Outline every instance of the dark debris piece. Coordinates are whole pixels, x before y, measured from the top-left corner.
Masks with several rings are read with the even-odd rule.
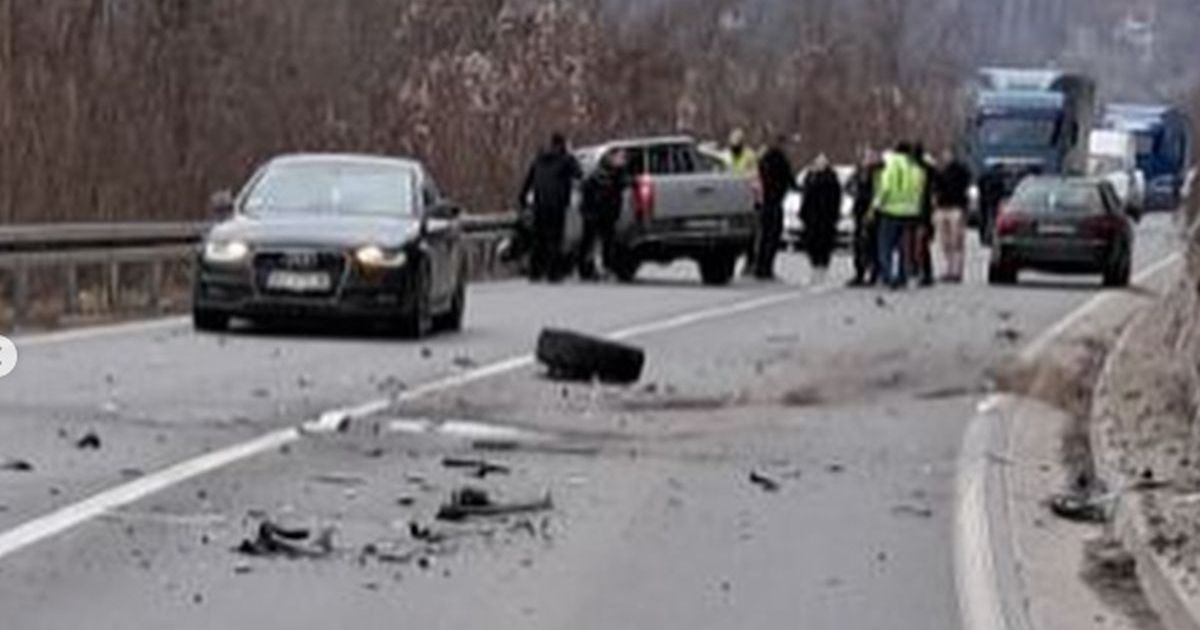
[[[89,432],[75,442],[75,447],[80,450],[99,450],[102,446],[102,441],[98,434],[94,432]]]
[[[1109,515],[1103,504],[1093,497],[1081,494],[1066,494],[1053,497],[1048,504],[1053,514],[1065,520],[1081,523],[1100,524],[1108,522]]]
[[[461,458],[447,457],[443,459],[443,466],[450,469],[458,469],[467,470],[473,476],[480,479],[486,479],[489,475],[496,474],[508,475],[512,470],[507,466],[480,459],[467,459]]]
[[[312,530],[300,528],[293,529],[280,526],[269,520],[264,520],[260,524],[255,538],[243,540],[234,550],[241,554],[254,557],[281,557],[291,559],[318,559],[327,557],[333,554],[334,550],[333,538],[334,528],[325,528],[314,536]]]
[[[777,493],[781,488],[781,484],[777,481],[756,471],[752,471],[749,476],[749,481],[757,486],[765,492],[770,493]]]
[[[17,472],[24,473],[33,472],[35,468],[31,462],[23,459],[8,459],[0,459],[0,471],[11,472]]]
[[[496,503],[486,491],[477,488],[465,487],[452,493],[451,500],[440,508],[436,518],[440,521],[458,522],[474,518],[486,518],[550,510],[554,506],[549,495],[539,500],[526,502],[504,503]]]

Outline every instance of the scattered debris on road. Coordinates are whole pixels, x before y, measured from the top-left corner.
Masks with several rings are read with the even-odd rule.
[[[918,393],[915,397],[919,400],[932,401],[961,398],[981,393],[980,388],[965,386],[949,386]]]
[[[1019,343],[1024,336],[1022,332],[1013,328],[1003,328],[996,332],[997,339],[1012,344]]]
[[[319,559],[331,556],[335,550],[333,538],[336,530],[331,527],[323,529],[314,536],[311,530],[302,528],[292,529],[283,527],[269,520],[263,520],[259,525],[255,538],[243,540],[235,549],[237,553],[254,557],[281,557],[291,559]]]
[[[32,463],[23,459],[18,459],[0,458],[0,471],[9,472],[15,472],[26,473],[35,471]]]
[[[102,441],[98,434],[94,432],[88,432],[77,440],[75,443],[75,447],[80,450],[99,450],[102,446]]]
[[[452,362],[455,367],[464,370],[469,370],[478,367],[478,362],[468,356],[462,355],[455,357]]]
[[[506,475],[511,473],[511,469],[507,466],[480,459],[468,459],[452,457],[446,457],[442,461],[444,468],[466,470],[474,477],[481,479],[486,479],[489,475],[496,474]]]
[[[442,506],[437,513],[437,520],[458,522],[474,518],[484,518],[550,510],[554,507],[549,493],[540,500],[524,502],[502,503],[495,502],[486,491],[478,488],[465,487],[453,492],[450,501]]]
[[[749,481],[767,493],[775,493],[781,490],[781,484],[776,480],[757,471],[752,471],[749,476]]]
[[[819,406],[825,402],[824,396],[820,389],[815,386],[809,385],[795,388],[785,393],[781,399],[782,404],[788,407],[806,407]]]
[[[841,474],[845,472],[845,466],[839,463],[831,463],[826,467],[826,471],[831,474]]]
[[[906,504],[902,504],[892,508],[891,513],[896,516],[926,519],[932,518],[934,513],[932,509],[928,507]]]
[[[345,473],[325,473],[312,476],[311,479],[314,482],[329,485],[346,487],[350,487],[366,485],[367,481],[363,477]]]
[[[1097,497],[1085,493],[1073,492],[1052,497],[1049,502],[1050,510],[1057,516],[1065,520],[1081,523],[1100,524],[1106,523],[1109,519],[1108,500],[1103,497]]]
[[[645,365],[645,353],[641,349],[608,340],[559,329],[544,329],[538,339],[536,354],[539,361],[546,366],[550,379],[585,382],[596,380],[607,383],[628,385],[639,381]]]

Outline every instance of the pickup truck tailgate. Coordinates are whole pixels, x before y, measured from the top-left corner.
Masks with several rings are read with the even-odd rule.
[[[684,222],[709,222],[733,215],[744,215],[754,212],[754,195],[751,183],[741,176],[723,173],[696,173],[688,174],[658,175],[653,178],[655,197],[655,221]]]

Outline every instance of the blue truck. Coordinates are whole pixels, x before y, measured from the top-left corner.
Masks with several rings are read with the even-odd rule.
[[[1103,122],[1106,128],[1132,133],[1136,139],[1138,168],[1143,172],[1147,182],[1145,206],[1147,210],[1173,210],[1180,205],[1192,157],[1192,130],[1190,118],[1180,109],[1165,105],[1114,104],[1106,108]]]
[[[979,71],[973,92],[974,98],[964,139],[964,147],[979,183],[978,225],[984,241],[989,242],[1000,202],[1012,192],[1023,177],[1033,174],[1087,174],[1090,136],[1093,128],[1096,109],[1096,85],[1094,80],[1084,75],[1056,70],[987,68]]]

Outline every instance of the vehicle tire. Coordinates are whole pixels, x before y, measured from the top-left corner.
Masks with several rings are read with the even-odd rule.
[[[698,260],[701,276],[704,284],[710,286],[726,286],[731,282],[736,272],[737,262],[737,257],[724,251],[710,254]]]
[[[1104,286],[1113,288],[1128,287],[1131,281],[1132,263],[1129,255],[1125,254],[1118,259],[1115,263],[1110,263],[1103,273],[1103,282]]]
[[[425,338],[434,330],[434,320],[430,304],[430,271],[427,263],[423,263],[420,268],[417,284],[417,289],[414,293],[414,301],[411,311],[401,323],[402,334],[411,339],[418,340]]]
[[[638,348],[561,329],[547,329],[542,331],[538,341],[536,354],[539,361],[547,367],[549,376],[555,379],[585,381],[596,379],[606,383],[629,384],[639,381],[646,361],[644,352]]]
[[[988,283],[991,285],[997,285],[1001,286],[1014,285],[1018,283],[1019,270],[1014,266],[1004,261],[990,263],[988,271]]]
[[[227,330],[231,319],[229,315],[221,312],[198,308],[193,309],[192,315],[194,330],[202,332],[223,332]]]
[[[464,325],[467,301],[467,283],[465,273],[460,275],[449,310],[438,318],[437,326],[439,330],[454,332],[462,331]]]
[[[629,253],[619,253],[615,255],[609,270],[613,273],[619,282],[629,284],[635,282],[642,262]]]

